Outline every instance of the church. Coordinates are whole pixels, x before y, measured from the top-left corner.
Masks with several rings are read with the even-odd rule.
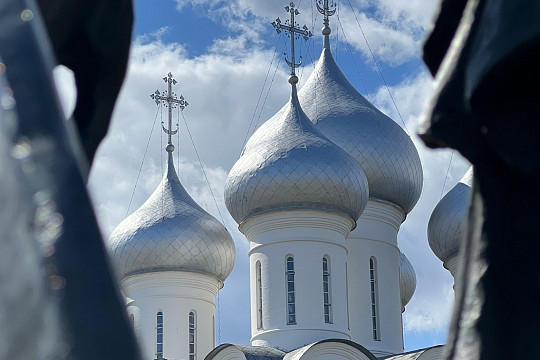
[[[402,314],[415,291],[416,276],[412,265],[398,247],[397,237],[402,223],[414,208],[422,192],[423,172],[420,158],[411,138],[402,128],[363,97],[342,74],[331,53],[329,19],[336,11],[327,0],[319,0],[316,7],[323,16],[323,49],[314,70],[305,84],[298,90],[294,49],[295,40],[312,36],[308,30],[297,25],[295,18],[299,13],[292,2],[285,8],[291,19],[282,23],[278,18],[272,25],[279,31],[285,31],[291,39],[290,68],[290,100],[251,136],[224,183],[226,207],[249,243],[251,325],[251,344],[222,344],[216,347],[216,297],[235,265],[235,245],[227,229],[193,200],[181,184],[174,167],[171,119],[170,110],[168,128],[162,127],[168,137],[166,170],[160,183],[148,200],[116,228],[108,242],[113,263],[125,298],[128,315],[139,341],[144,359],[228,360],[387,359],[442,359],[445,347],[439,346],[404,353]],[[435,208],[428,225],[429,245],[454,277],[459,268],[457,256],[464,229],[471,182],[471,169]],[[182,99],[176,99],[170,90],[176,82],[170,73],[164,80],[169,85],[166,97],[156,94],[155,100],[182,107]]]

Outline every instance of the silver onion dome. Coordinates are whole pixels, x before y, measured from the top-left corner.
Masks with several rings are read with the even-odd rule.
[[[228,176],[225,187],[225,202],[230,213],[237,223],[241,223],[249,217],[263,212],[281,209],[311,209],[341,212],[356,221],[359,217],[367,204],[368,196],[368,185],[367,180],[361,168],[349,155],[318,131],[304,113],[299,104],[296,92],[296,85],[292,83],[293,90],[290,101],[275,115],[261,126],[249,139],[239,159],[232,168]]]
[[[414,294],[416,287],[416,274],[412,265],[404,254],[400,251],[400,261],[399,265],[400,273],[399,281],[400,287],[400,295],[402,307],[403,312],[405,307],[408,304]]]
[[[450,190],[439,202],[433,211],[429,220],[427,233],[429,245],[436,256],[444,263],[449,259],[457,255],[466,230],[469,200],[472,188],[472,182],[473,168],[471,167],[455,187]]]
[[[306,83],[299,92],[300,103],[306,114],[324,135],[351,155],[360,165],[364,171],[369,183],[370,197],[386,200],[398,205],[407,213],[413,209],[420,196],[423,184],[423,176],[422,167],[418,153],[411,139],[398,124],[381,112],[358,92],[345,77],[335,62],[330,51],[329,42],[326,35],[324,48],[316,66]]]
[[[189,195],[179,181],[173,163],[171,151],[169,151],[167,169],[161,182],[154,192],[142,206],[122,222],[111,234],[109,241],[115,267],[120,278],[136,274],[163,271],[180,271],[202,273],[214,276],[223,282],[231,272],[235,261],[235,247],[231,236],[223,225],[199,206]]]

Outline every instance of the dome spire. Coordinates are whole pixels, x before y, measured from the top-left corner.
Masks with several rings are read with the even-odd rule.
[[[322,34],[324,35],[323,48],[330,50],[330,45],[329,36],[331,32],[329,25],[329,17],[335,14],[336,10],[336,5],[333,0],[330,4],[328,0],[317,0],[316,5],[317,9],[323,16],[323,23]]]
[[[161,103],[168,108],[168,127],[166,129],[162,121],[162,128],[164,132],[168,135],[168,141],[167,145],[165,149],[169,154],[169,162],[172,162],[172,153],[174,150],[174,146],[172,143],[172,135],[175,135],[178,131],[178,124],[176,130],[172,130],[172,110],[178,106],[182,111],[188,104],[188,103],[184,98],[182,94],[178,99],[176,94],[172,90],[172,85],[176,85],[177,81],[173,77],[172,73],[170,71],[165,78],[163,77],[164,82],[167,83],[168,87],[167,92],[164,91],[160,93],[157,89],[154,94],[149,95],[156,103],[158,106]]]
[[[291,40],[290,50],[291,52],[291,59],[290,61],[285,58],[286,63],[291,67],[291,74],[288,81],[292,86],[293,98],[296,98],[296,85],[298,82],[298,78],[294,70],[302,64],[301,55],[299,63],[296,63],[295,58],[295,44],[294,40],[303,37],[303,39],[307,41],[312,35],[311,30],[310,32],[305,24],[301,29],[295,21],[295,16],[300,14],[300,13],[292,1],[285,9],[290,15],[290,20],[286,20],[283,25],[279,17],[272,23],[278,34],[283,30],[287,33]]]

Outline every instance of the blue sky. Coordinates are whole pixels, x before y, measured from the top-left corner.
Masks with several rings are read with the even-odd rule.
[[[89,187],[105,238],[130,213],[137,209],[153,191],[160,180],[165,159],[163,148],[166,137],[159,133],[160,121],[166,119],[149,96],[157,89],[166,90],[161,78],[171,71],[179,83],[174,91],[184,95],[190,104],[184,111],[186,125],[180,117],[180,136],[174,140],[180,155],[175,154],[180,179],[193,198],[228,227],[236,243],[237,257],[235,269],[220,292],[218,315],[221,342],[248,344],[250,338],[247,242],[226,210],[223,201],[223,187],[228,172],[238,157],[251,124],[250,133],[278,110],[288,99],[287,69],[281,53],[286,42],[283,33],[279,36],[269,23],[279,15],[283,21],[288,17],[283,8],[289,2],[273,0],[135,0],[136,18],[128,74],[114,114],[109,134],[100,148],[90,177]],[[358,90],[380,109],[413,134],[424,103],[429,96],[432,83],[420,60],[421,43],[437,1],[413,0],[343,0],[338,5],[338,14],[330,19],[332,51],[343,72]],[[417,289],[404,314],[406,351],[445,342],[453,299],[452,278],[429,248],[426,237],[427,223],[432,210],[443,194],[450,190],[467,170],[468,164],[458,155],[446,150],[430,151],[413,135],[424,167],[424,189],[420,201],[402,226],[398,239],[400,247],[414,266],[417,276]],[[313,0],[296,1],[301,13],[297,18],[298,23],[307,25],[315,36],[300,46],[305,66],[299,72],[301,86],[310,73],[322,47],[322,19],[314,7]],[[70,113],[73,105],[73,82],[69,71],[60,68],[55,73],[65,110]],[[387,90],[361,32],[360,25],[388,86]],[[211,187],[204,180],[199,159],[203,165]],[[389,95],[388,89],[396,102],[402,121]],[[277,48],[277,59],[271,61]]]

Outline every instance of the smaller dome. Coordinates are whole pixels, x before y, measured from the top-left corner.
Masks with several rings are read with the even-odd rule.
[[[227,179],[225,189],[225,203],[231,215],[239,224],[255,214],[281,209],[310,209],[340,212],[350,217],[354,222],[358,219],[367,204],[368,196],[368,183],[363,171],[356,161],[317,130],[301,109],[296,93],[296,87],[293,83],[292,98],[279,112],[261,126],[249,139],[239,159],[232,168]]]
[[[473,168],[471,167],[455,187],[450,190],[440,201],[432,212],[428,225],[428,239],[430,247],[436,256],[444,263],[451,258],[457,255],[466,230],[468,209],[472,186]]]
[[[306,114],[324,135],[354,158],[362,168],[368,180],[370,197],[391,202],[401,207],[405,213],[410,213],[420,197],[423,184],[423,173],[421,161],[413,141],[399,125],[380,111],[359,93],[350,83],[341,71],[333,58],[328,44],[323,50],[314,70],[298,94],[300,102]]]
[[[413,267],[406,256],[400,251],[400,276],[399,280],[400,286],[400,293],[402,308],[403,312],[405,307],[408,304],[414,294],[416,287],[416,275]]]
[[[223,225],[199,206],[189,195],[180,182],[175,171],[171,154],[169,151],[167,170],[160,184],[146,202],[136,211],[119,224],[110,236],[109,244],[116,270],[121,279],[136,274],[163,271],[180,271],[201,273],[215,276],[219,281],[224,281],[233,269],[235,258],[235,246],[230,234]]]

